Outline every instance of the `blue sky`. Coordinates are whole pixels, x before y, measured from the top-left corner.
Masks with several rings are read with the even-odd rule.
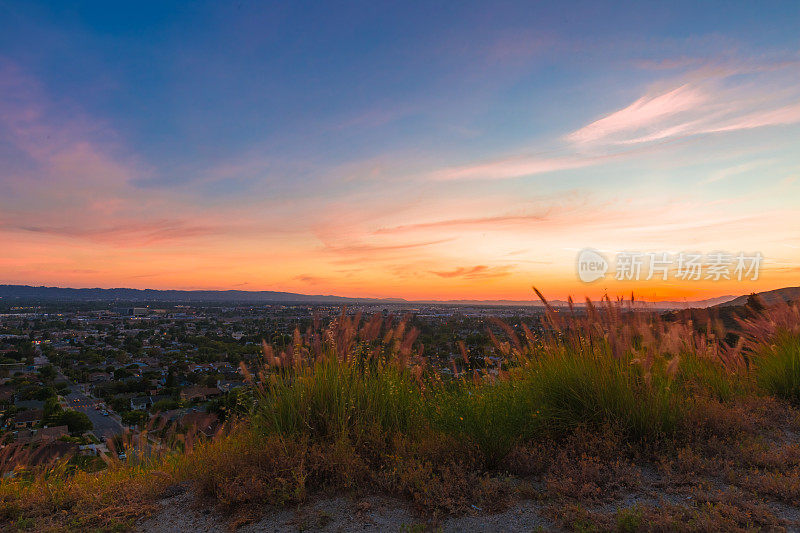
[[[388,296],[522,296],[531,279],[544,278],[560,291],[571,290],[567,272],[551,279],[552,270],[566,270],[575,247],[664,249],[733,247],[766,248],[783,270],[775,284],[796,274],[798,235],[785,225],[765,241],[763,230],[782,220],[798,221],[799,118],[800,4],[793,2],[697,2],[269,3],[247,1],[226,3],[76,3],[0,2],[0,169],[0,184],[7,192],[0,201],[0,242],[19,251],[5,259],[9,282],[93,285],[268,288]],[[679,214],[697,219],[697,229],[676,235]],[[285,258],[279,266],[264,267],[265,247]],[[481,282],[457,275],[475,268],[488,274]],[[630,235],[645,224],[654,227],[650,235]],[[689,294],[698,288],[674,288],[669,294]],[[249,268],[220,262],[225,255]],[[57,260],[43,250],[64,250]]]

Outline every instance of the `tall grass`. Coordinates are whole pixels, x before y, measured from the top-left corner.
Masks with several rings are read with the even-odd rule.
[[[488,383],[459,382],[455,384],[442,384],[434,391],[426,405],[429,424],[438,431],[460,439],[466,439],[478,446],[487,464],[492,467],[505,457],[515,444],[524,439],[533,437],[538,427],[538,405],[535,398],[520,380],[505,380]]]
[[[753,385],[751,377],[746,371],[731,372],[716,361],[702,356],[689,350],[681,354],[680,367],[675,378],[675,386],[678,393],[685,398],[697,398],[701,399],[710,398],[723,402],[728,402],[745,395],[753,390]]]
[[[294,372],[276,372],[262,389],[254,422],[267,433],[291,436],[305,434],[318,439],[333,439],[345,437],[354,440],[360,439],[366,432],[377,429],[386,434],[411,433],[423,426],[421,389],[409,370],[390,365],[366,364],[341,359],[329,353]]]
[[[773,344],[763,347],[758,351],[754,362],[756,366],[756,379],[759,386],[768,393],[787,400],[796,405],[800,405],[800,336],[786,332],[781,334]]]
[[[388,437],[395,435],[411,436],[437,432],[469,441],[479,448],[488,466],[498,463],[517,443],[543,436],[557,436],[580,427],[613,426],[629,439],[652,442],[676,429],[687,407],[679,387],[673,387],[680,357],[671,352],[711,350],[712,341],[686,334],[686,325],[666,325],[654,314],[625,312],[621,304],[606,301],[598,308],[589,303],[587,313],[564,316],[547,306],[547,329],[538,335],[523,326],[522,335],[498,320],[490,333],[496,354],[502,356],[478,370],[468,370],[447,381],[426,366],[420,350],[414,344],[416,333],[405,320],[374,318],[362,324],[359,316],[341,316],[324,329],[314,326],[303,334],[296,331],[294,345],[278,354],[265,344],[263,366],[252,371],[243,368],[256,390],[258,399],[253,419],[257,428],[265,434],[326,440],[347,439],[355,443],[378,432]],[[461,344],[465,364],[469,369],[470,356]]]
[[[427,363],[409,318],[340,316],[324,327],[318,319],[304,332],[296,331],[291,345],[279,351],[265,343],[260,364],[239,367],[252,387],[255,400],[251,415],[209,441],[193,433],[174,434],[158,426],[124,440],[128,461],[119,461],[115,450],[102,474],[68,471],[48,465],[37,470],[24,466],[27,451],[7,448],[0,455],[0,472],[16,474],[0,482],[0,521],[23,519],[56,507],[79,515],[82,507],[126,522],[153,502],[146,497],[179,480],[194,479],[202,492],[232,505],[268,501],[274,503],[302,501],[308,490],[331,486],[347,488],[359,483],[378,483],[389,490],[437,500],[454,489],[478,491],[479,470],[496,467],[518,444],[531,444],[541,439],[558,439],[585,430],[612,430],[629,444],[654,443],[685,425],[697,403],[706,397],[725,403],[757,389],[800,404],[800,309],[787,304],[756,310],[739,319],[738,344],[727,344],[727,333],[712,315],[695,314],[691,320],[668,320],[619,301],[588,302],[583,309],[555,310],[542,298],[546,306],[543,330],[533,332],[522,324],[516,329],[498,320],[487,330],[495,357],[478,362],[461,343],[463,365],[447,378]],[[81,526],[107,528],[111,523],[83,514]],[[149,433],[161,435],[161,445],[153,447]]]
[[[586,357],[565,350],[545,354],[527,367],[522,379],[529,394],[535,398],[540,414],[541,426],[552,434],[559,434],[583,426],[598,428],[608,424],[634,440],[652,441],[672,432],[680,421],[685,409],[683,399],[671,386],[672,378],[664,368],[653,368],[645,373],[641,366],[628,359],[619,359],[607,356]]]
[[[418,353],[412,352],[412,346],[417,335],[417,330],[407,328],[407,317],[394,324],[392,318],[374,317],[362,324],[360,315],[349,317],[343,313],[325,329],[321,329],[317,319],[305,334],[295,331],[293,345],[279,354],[265,343],[263,364],[252,372],[243,364],[241,369],[256,391],[257,402],[253,420],[257,428],[264,433],[291,436],[305,434],[314,439],[358,439],[377,430],[388,436],[399,433],[410,433],[425,425],[422,416],[421,360]]]

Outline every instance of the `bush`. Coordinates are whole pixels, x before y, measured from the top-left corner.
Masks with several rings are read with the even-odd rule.
[[[534,395],[519,382],[510,380],[475,385],[461,382],[445,386],[427,403],[428,415],[434,427],[454,437],[470,439],[480,450],[488,466],[493,466],[503,459],[520,440],[533,435],[537,419],[537,406]]]
[[[598,428],[608,425],[616,427],[632,439],[652,441],[675,430],[683,415],[684,405],[680,397],[670,386],[671,380],[664,370],[654,366],[646,372],[628,358],[618,359],[606,352],[593,355],[575,354],[567,349],[560,352],[544,354],[527,368],[522,379],[522,388],[526,388],[539,405],[539,424],[550,433],[558,433],[584,426]]]
[[[675,379],[676,385],[685,397],[702,396],[725,402],[730,401],[747,393],[752,389],[751,382],[744,373],[735,373],[729,372],[718,362],[691,352],[686,352],[681,355],[680,368]]]
[[[756,370],[756,381],[761,388],[770,394],[787,400],[796,405],[800,404],[800,337],[796,335],[784,334],[776,338],[774,344],[764,347],[757,355],[755,360]]]
[[[148,413],[144,411],[126,411],[122,413],[121,418],[122,423],[131,426],[143,426],[148,421],[149,417]]]
[[[257,424],[270,433],[286,435],[306,434],[315,439],[333,439],[347,437],[356,442],[375,427],[387,434],[412,432],[424,426],[422,419],[422,395],[419,387],[408,370],[402,370],[392,365],[364,364],[331,356],[322,356],[309,366],[297,371],[282,371],[271,375],[268,383],[260,394],[256,416]]]

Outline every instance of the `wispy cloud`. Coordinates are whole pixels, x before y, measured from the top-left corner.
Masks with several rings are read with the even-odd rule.
[[[432,178],[439,181],[460,180],[500,180],[586,167],[597,163],[602,158],[592,157],[571,156],[554,158],[542,157],[517,157],[501,159],[475,164],[446,168],[432,174]]]
[[[316,285],[321,283],[325,283],[330,281],[330,279],[325,277],[316,276],[309,274],[304,274],[293,277],[293,280],[301,282],[305,284]]]
[[[349,255],[353,254],[358,255],[370,255],[401,251],[431,246],[444,243],[453,239],[448,238],[420,242],[402,243],[357,243],[341,245],[335,245],[329,244],[324,247],[325,251],[341,254]]]
[[[565,136],[565,140],[579,148],[607,145],[629,145],[697,135],[729,132],[800,123],[800,93],[794,81],[800,74],[800,66],[795,62],[785,62],[767,67],[742,66],[738,69],[733,67],[696,71],[683,76],[693,81],[681,82],[669,89],[653,89],[627,106],[598,119]]]
[[[743,174],[764,166],[772,162],[771,160],[756,160],[715,171],[706,179],[700,183],[706,184],[724,180],[733,176]]]
[[[83,238],[91,241],[105,243],[115,246],[127,247],[132,246],[145,246],[203,236],[221,234],[227,230],[217,226],[210,226],[194,225],[188,222],[173,220],[156,220],[143,223],[130,221],[130,223],[112,227],[89,227],[77,225],[51,226],[8,222],[0,222],[0,231],[17,231],[34,233],[59,237]]]
[[[610,140],[629,139],[631,135],[640,135],[643,130],[657,130],[656,136],[669,136],[678,134],[687,127],[685,123],[670,126],[664,130],[664,121],[691,110],[695,110],[709,102],[709,95],[700,88],[685,84],[664,93],[645,95],[626,107],[591,123],[568,135],[566,140],[581,144]]]
[[[466,227],[483,228],[512,225],[522,223],[533,223],[540,222],[550,219],[549,210],[547,212],[515,215],[504,215],[480,217],[445,219],[431,222],[401,225],[392,227],[379,228],[373,232],[376,234],[388,234],[424,230],[447,229],[462,229]]]
[[[483,279],[505,277],[511,274],[511,266],[502,266],[490,267],[486,265],[478,265],[470,267],[459,267],[452,270],[444,271],[431,271],[431,273],[443,278]]]

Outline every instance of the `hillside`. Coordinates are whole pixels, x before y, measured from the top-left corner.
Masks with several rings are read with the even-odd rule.
[[[800,300],[800,287],[788,287],[757,293],[757,295],[763,300],[766,305],[772,305],[783,302],[790,302]],[[749,295],[744,295],[720,304],[717,307],[741,306],[746,304]]]

